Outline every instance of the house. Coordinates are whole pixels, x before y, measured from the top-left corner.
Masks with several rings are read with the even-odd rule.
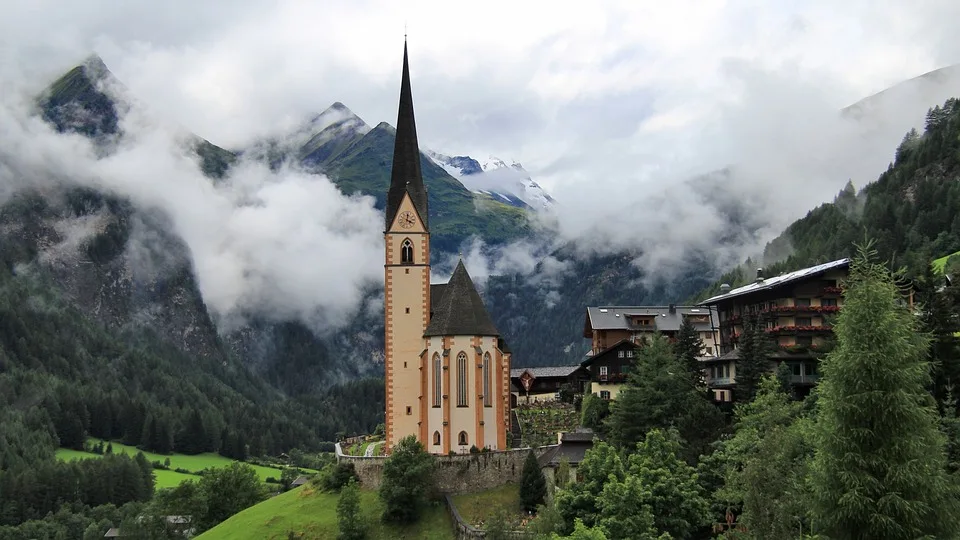
[[[427,190],[423,180],[415,120],[407,48],[405,42],[395,142],[390,181],[386,196],[384,234],[384,284],[385,454],[403,437],[414,435],[432,454],[467,453],[472,447],[502,450],[507,448],[507,427],[510,422],[510,374],[511,354],[492,321],[462,261],[458,263],[447,284],[431,283],[429,204]]]
[[[790,381],[797,396],[805,396],[818,380],[817,352],[825,347],[832,336],[831,317],[841,310],[843,300],[839,283],[848,275],[850,260],[846,258],[772,277],[764,277],[762,269],[758,269],[755,282],[732,290],[728,284],[721,285],[721,293],[700,303],[717,313],[720,357],[704,359],[707,383],[718,401],[732,401],[735,386],[739,339],[743,331],[743,317],[748,314],[757,314],[764,330],[772,340],[775,350],[770,357],[772,370],[779,362],[786,362],[792,373]]]
[[[298,487],[305,484],[309,482],[309,478],[307,476],[301,475],[300,474],[291,484],[291,489],[294,488]]]
[[[561,463],[565,461],[570,465],[568,483],[577,479],[577,468],[584,458],[587,451],[593,447],[596,434],[590,429],[582,428],[575,431],[558,433],[558,444],[550,447],[547,451],[538,458],[538,462],[550,486],[556,486],[556,475]]]
[[[717,338],[715,331],[716,314],[714,310],[702,306],[680,306],[671,304],[666,306],[600,306],[587,308],[584,324],[583,337],[591,340],[590,355],[595,355],[621,341],[628,340],[636,344],[654,333],[659,333],[670,338],[675,338],[684,319],[689,320],[697,331],[707,355],[715,356],[719,354]]]
[[[608,306],[588,307],[584,324],[584,337],[591,340],[591,348],[581,366],[587,369],[590,375],[592,393],[604,399],[615,399],[633,363],[636,347],[655,334],[665,335],[671,341],[675,339],[684,320],[690,321],[699,336],[707,359],[719,355],[719,344],[716,331],[716,311],[705,306],[680,306],[672,304],[666,306]]]
[[[590,374],[584,367],[577,365],[565,366],[522,368],[511,369],[511,388],[516,390],[516,402],[547,401],[558,399],[560,389],[567,384],[576,393],[582,393],[586,385],[590,380]]]
[[[581,363],[581,367],[585,368],[590,375],[590,392],[605,400],[616,399],[622,386],[626,381],[627,375],[632,366],[637,346],[633,340],[629,339],[622,340],[588,358]]]

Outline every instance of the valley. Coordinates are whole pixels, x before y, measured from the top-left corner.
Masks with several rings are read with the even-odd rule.
[[[903,405],[913,460],[934,464],[913,474],[924,493],[936,493],[956,472],[960,449],[953,384],[960,381],[960,293],[955,279],[960,251],[960,102],[942,89],[957,73],[955,66],[912,79],[841,110],[840,115],[882,132],[924,102],[878,177],[858,186],[852,182],[776,234],[770,234],[764,197],[727,189],[743,178],[738,164],[676,183],[686,202],[717,218],[694,239],[655,253],[660,235],[690,216],[626,232],[646,242],[624,242],[598,226],[579,238],[554,223],[567,201],[555,198],[518,162],[451,155],[420,147],[402,166],[422,176],[424,201],[415,201],[397,175],[398,129],[386,122],[368,123],[339,101],[290,128],[229,149],[151,115],[95,55],[51,82],[36,98],[26,124],[46,146],[33,157],[19,148],[0,155],[0,172],[16,180],[0,194],[0,538],[91,539],[118,528],[145,538],[326,538],[362,521],[367,538],[452,538],[455,529],[518,529],[547,538],[593,537],[715,538],[725,527],[783,538],[824,519],[824,530],[843,531],[848,523],[829,509],[840,490],[817,471],[841,471],[843,451],[858,452],[852,437],[833,447],[813,433],[841,433],[882,407],[854,391],[857,375],[844,366],[862,366],[865,334],[878,344],[869,353],[899,380],[876,379],[912,396]],[[786,353],[809,352],[826,370],[751,374],[746,367],[730,385],[743,407],[718,398],[707,381],[734,378],[685,364],[675,336],[628,351],[647,375],[615,373],[622,395],[556,385],[544,403],[512,404],[522,394],[509,368],[576,366],[591,356],[589,306],[690,306],[771,277],[850,257],[864,288],[829,285],[855,307],[846,315],[836,303],[778,306],[834,314],[843,322],[773,324],[729,334],[761,352],[778,332],[829,332],[841,352],[817,354],[814,340],[777,342]],[[403,315],[447,325],[402,345],[422,356],[422,364],[395,361],[388,322]],[[492,484],[497,473],[510,483],[452,497],[465,523],[440,498],[426,463],[444,462],[438,477]],[[916,535],[950,524],[951,494],[929,504],[933,516],[907,516]],[[599,222],[617,222],[641,196],[631,193],[597,211]],[[394,389],[399,372],[412,380],[418,368],[436,380],[429,408],[426,382]],[[408,225],[391,221],[401,204],[387,200],[391,189],[407,195]],[[789,378],[815,374],[825,389],[796,392]],[[399,448],[397,418],[427,443]],[[884,335],[868,332],[867,304],[886,315]],[[415,253],[410,238],[393,250],[389,234],[428,235]],[[497,453],[530,447],[529,467]],[[128,170],[153,167],[159,172],[126,184]],[[844,399],[857,400],[860,416],[843,414]],[[470,358],[450,345],[470,335]],[[728,359],[739,370],[757,351]]]

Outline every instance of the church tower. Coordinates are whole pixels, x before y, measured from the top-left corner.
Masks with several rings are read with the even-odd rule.
[[[405,42],[398,118],[392,169],[385,214],[385,282],[384,297],[385,319],[385,452],[389,452],[400,439],[413,434],[432,454],[467,453],[472,447],[500,450],[507,449],[507,428],[510,423],[509,374],[512,355],[495,327],[462,261],[457,266],[448,283],[432,285],[430,281],[430,240],[427,192],[423,182],[411,90],[407,51]]]
[[[421,354],[424,347],[423,335],[429,321],[430,291],[430,242],[427,192],[423,183],[413,107],[406,42],[405,42],[398,116],[391,179],[386,203],[385,244],[385,370],[386,400],[385,423],[386,446],[388,450],[406,435],[419,435],[423,412],[421,374]]]

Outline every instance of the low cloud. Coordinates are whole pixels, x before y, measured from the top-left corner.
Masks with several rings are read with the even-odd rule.
[[[287,169],[274,173],[261,163],[240,162],[232,168],[229,176],[215,183],[201,173],[194,155],[187,148],[185,134],[160,122],[147,111],[134,107],[121,118],[120,129],[124,134],[105,156],[84,136],[57,133],[23,104],[30,101],[22,99],[0,102],[0,137],[5,141],[0,150],[0,184],[6,197],[20,189],[75,185],[91,187],[127,198],[144,211],[158,211],[167,217],[175,235],[186,243],[205,303],[224,326],[240,323],[249,315],[302,320],[317,330],[340,325],[359,310],[361,296],[382,279],[382,234],[378,227],[382,220],[369,197],[347,197],[325,177]],[[149,261],[149,245],[134,246],[139,261]]]

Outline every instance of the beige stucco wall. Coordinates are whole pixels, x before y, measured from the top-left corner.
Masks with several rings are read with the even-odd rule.
[[[479,448],[502,449],[498,434],[505,429],[502,418],[498,414],[498,403],[508,394],[503,387],[503,379],[497,369],[497,337],[462,336],[432,337],[427,339],[427,393],[424,397],[428,402],[425,432],[427,437],[425,446],[429,452],[445,454],[449,452],[466,453],[474,444]],[[467,356],[466,406],[458,406],[457,358],[462,351]],[[444,396],[439,407],[434,407],[434,379],[433,358],[438,355],[442,359],[441,382]],[[490,355],[490,376],[491,406],[485,406],[482,396],[482,364],[485,353]],[[459,445],[459,435],[462,431],[468,435],[466,445]],[[435,444],[434,433],[440,433],[440,445]],[[449,349],[448,355],[444,356],[444,349]]]
[[[386,443],[389,448],[403,437],[411,434],[418,435],[421,410],[419,399],[421,388],[420,354],[424,346],[422,337],[429,315],[429,236],[418,219],[414,227],[403,229],[395,222],[385,235],[385,323]],[[412,265],[401,263],[401,243],[408,238],[414,243],[414,260]],[[407,210],[416,213],[407,196],[400,205],[398,216]]]
[[[623,385],[622,383],[606,383],[594,381],[591,384],[591,392],[599,397],[601,391],[606,391],[610,392],[610,400],[616,399]]]

